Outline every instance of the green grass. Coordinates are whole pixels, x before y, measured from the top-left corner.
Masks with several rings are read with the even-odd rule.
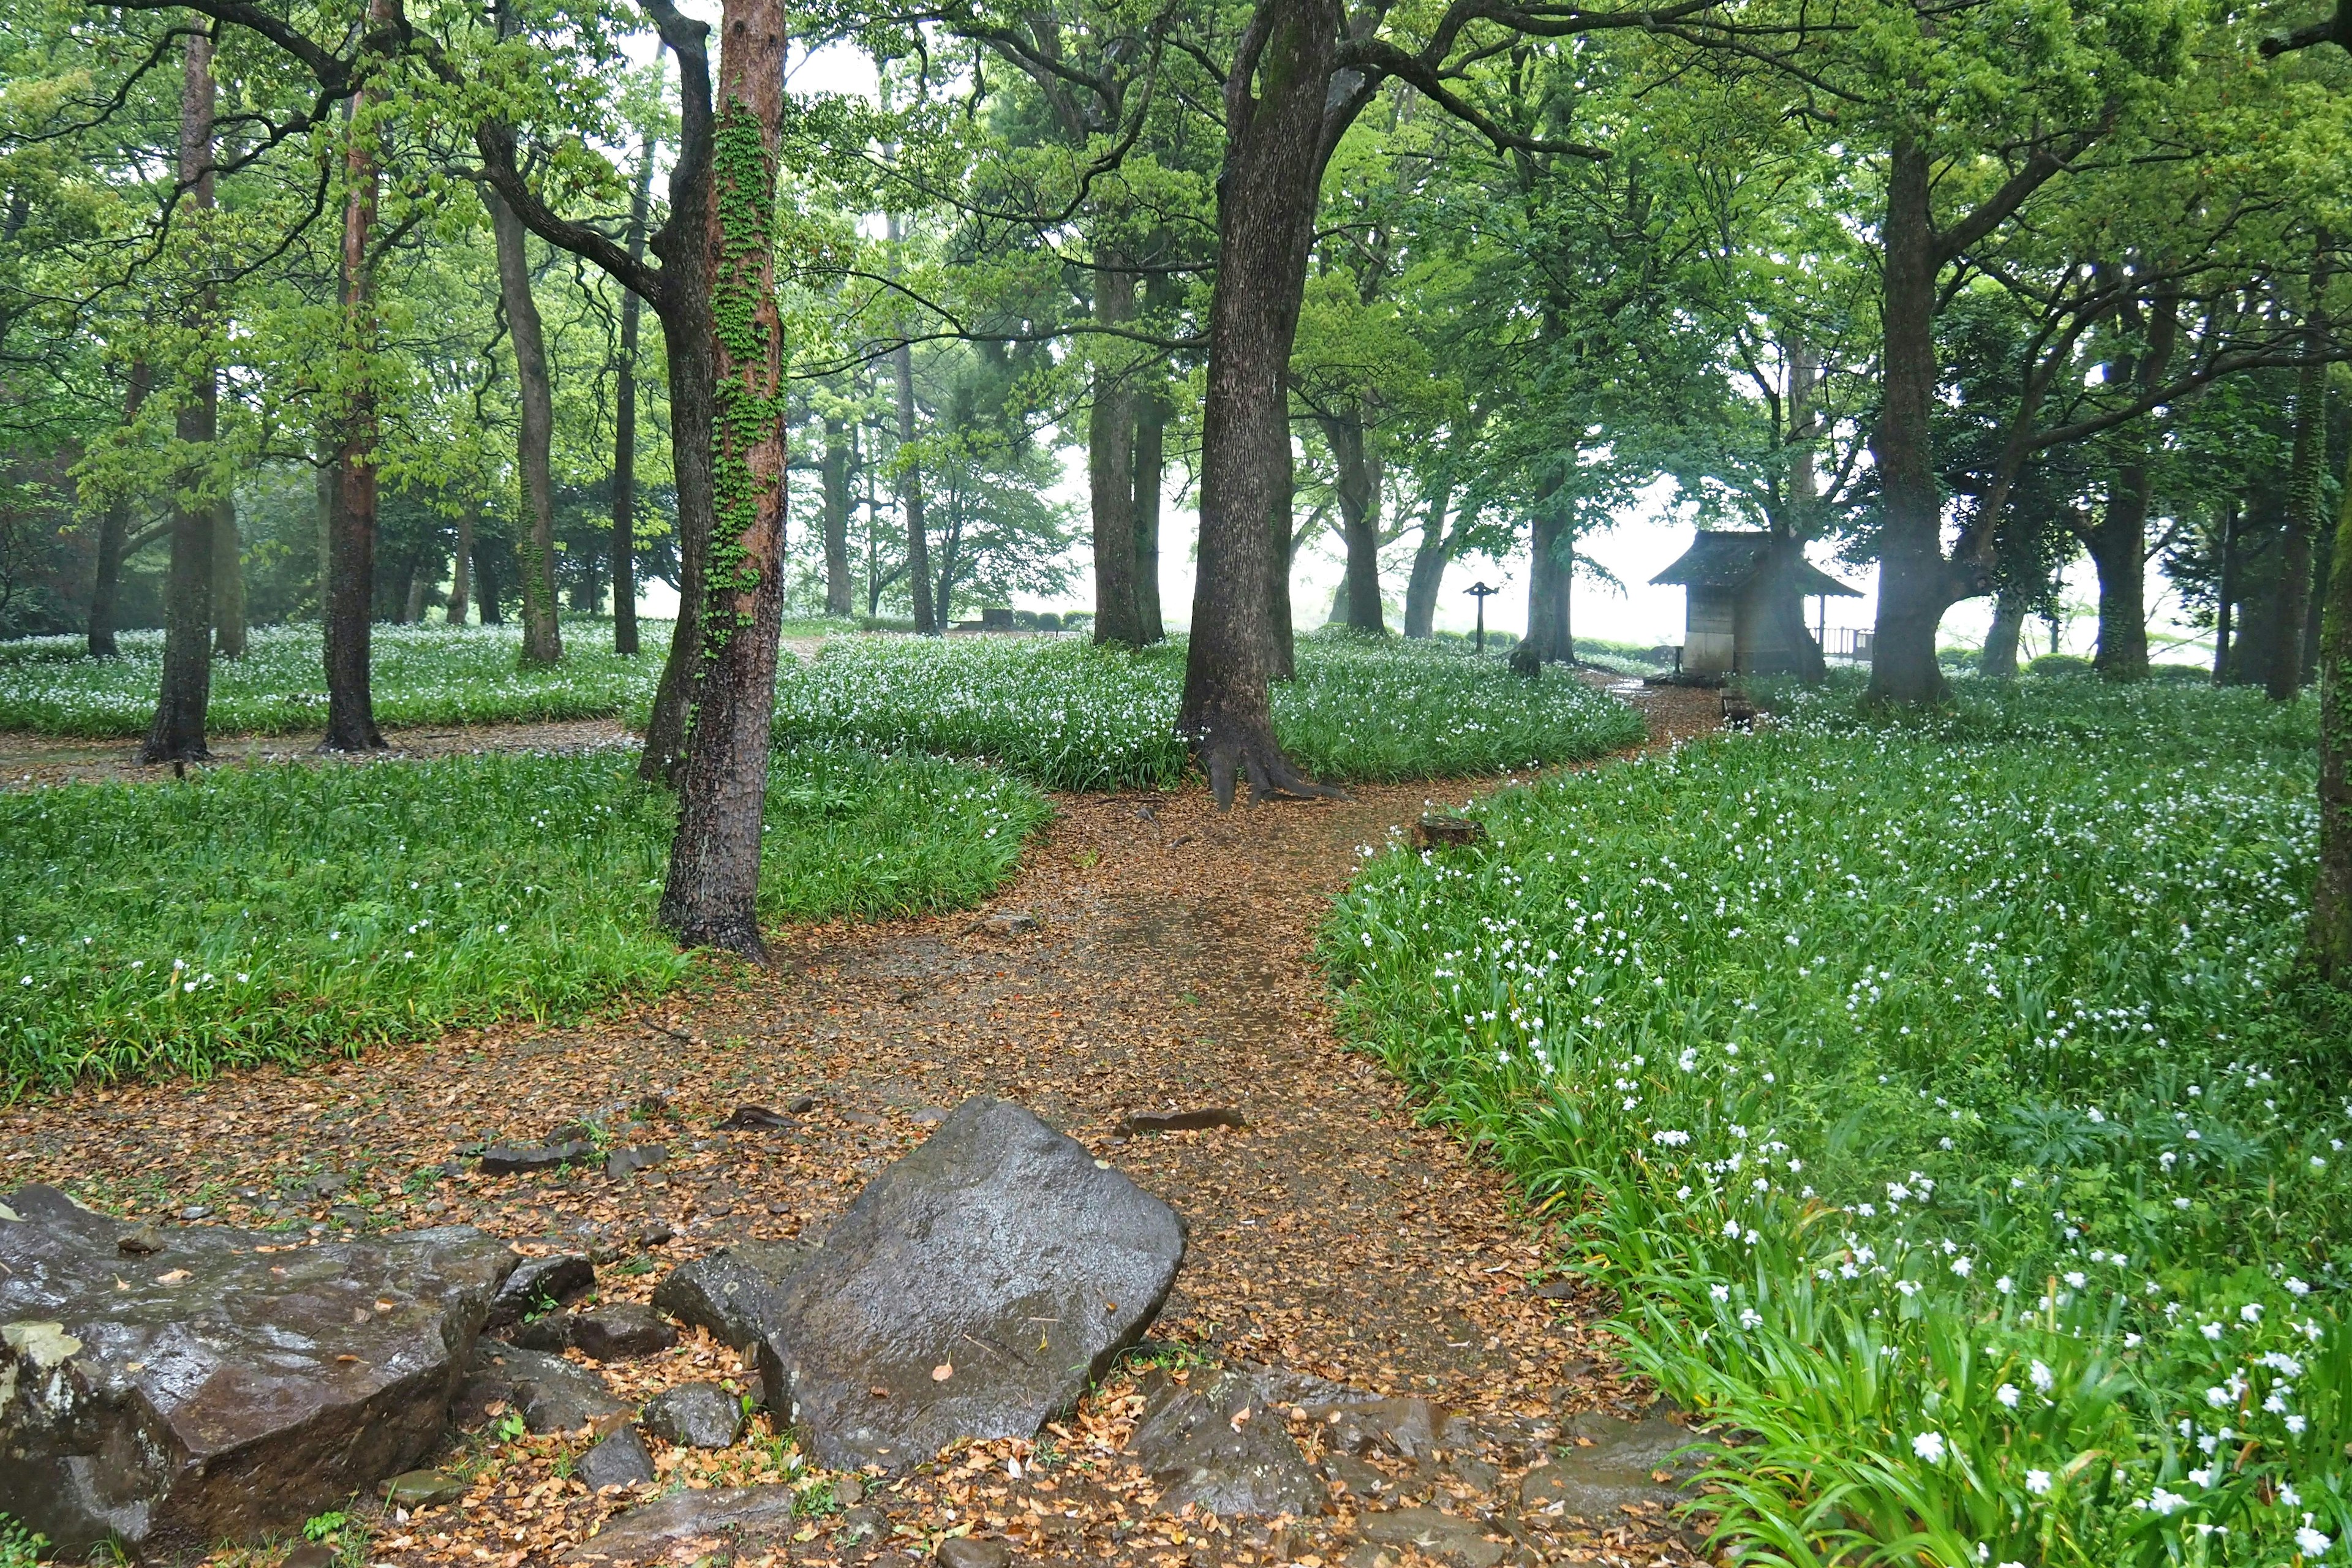
[[[2313,705],[2276,708],[2246,692],[2036,681],[1966,686],[1954,708],[1906,722],[1865,721],[1846,691],[1794,699],[1781,727],[1503,793],[1484,807],[1491,847],[1462,857],[1388,853],[1369,864],[1327,932],[1349,1026],[1426,1093],[1429,1111],[1487,1150],[1569,1221],[1565,1265],[1617,1289],[1634,1361],[1736,1436],[1715,1456],[1707,1515],[1738,1561],[1760,1563],[2280,1564],[2339,1561],[2351,1529],[2352,1351],[2341,1303],[2352,1266],[2352,1107],[2341,1099],[2345,1045],[2293,981],[2315,834]]]
[[[642,656],[626,659],[612,654],[609,622],[565,623],[565,658],[553,668],[525,670],[519,666],[520,629],[511,626],[378,626],[372,630],[372,684],[375,718],[384,726],[569,721],[620,715],[649,702],[667,646],[668,622],[641,624]],[[80,637],[42,637],[0,643],[0,730],[97,739],[143,736],[152,719],[160,679],[163,633],[143,631],[122,634],[119,659],[91,660]],[[246,658],[215,662],[208,725],[214,734],[286,733],[323,727],[326,703],[319,627],[291,625],[255,628]]]
[[[624,993],[649,994],[679,980],[690,964],[653,923],[675,816],[669,796],[635,783],[632,754],[610,752],[572,756],[512,754],[334,765],[290,763],[209,770],[181,783],[77,785],[0,795],[0,1083],[14,1093],[81,1078],[186,1071],[422,1037],[499,1017],[572,1017]],[[762,916],[776,921],[884,915],[970,904],[995,889],[1049,807],[1033,790],[970,765],[823,747],[778,755],[771,775],[760,897]]]
[[[1174,786],[1190,765],[1186,748],[1172,730],[1185,659],[1181,642],[1137,652],[1094,648],[1079,638],[963,638],[935,641],[850,636],[829,642],[816,661],[780,677],[775,731],[780,746],[827,740],[988,760],[1043,787],[1080,790]],[[1542,763],[1586,760],[1637,743],[1644,731],[1637,714],[1559,669],[1531,681],[1513,675],[1500,661],[1437,644],[1325,634],[1298,639],[1298,679],[1274,689],[1276,731],[1292,760],[1324,780],[1372,781],[1488,774]]]

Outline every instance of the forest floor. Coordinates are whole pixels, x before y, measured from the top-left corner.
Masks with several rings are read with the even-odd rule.
[[[216,764],[306,760],[370,760],[384,756],[436,757],[493,751],[574,751],[634,743],[632,735],[618,718],[544,722],[421,726],[384,731],[387,751],[380,753],[322,753],[319,749],[324,732],[209,737]],[[0,789],[19,789],[73,782],[142,782],[160,777],[164,768],[140,762],[141,740],[95,740],[0,731]]]
[[[1458,800],[1486,781],[1356,788],[1349,799],[1216,813],[1204,790],[1063,796],[1013,879],[984,910],[918,920],[788,931],[771,971],[715,974],[647,1009],[560,1030],[511,1025],[307,1068],[231,1072],[207,1081],[80,1088],[0,1110],[6,1186],[50,1181],[111,1212],[335,1232],[470,1221],[530,1252],[598,1249],[604,1300],[643,1299],[669,1265],[735,1240],[822,1233],[876,1171],[921,1141],[941,1111],[975,1094],[1022,1101],[1177,1207],[1191,1223],[1190,1253],[1153,1336],[1185,1358],[1257,1363],[1441,1405],[1496,1440],[1498,1475],[1402,1468],[1377,1495],[1504,1517],[1528,1459],[1584,1412],[1639,1415],[1655,1396],[1617,1371],[1601,1324],[1614,1303],[1547,1279],[1557,1253],[1499,1177],[1444,1132],[1418,1127],[1400,1085],[1338,1039],[1313,944],[1363,847],[1407,831],[1427,799]],[[866,1510],[810,1520],[788,1561],[850,1564],[924,1550],[957,1527],[1013,1542],[1019,1561],[1145,1564],[1422,1563],[1412,1552],[1352,1544],[1367,1500],[1352,1494],[1278,1541],[1243,1521],[1152,1518],[1150,1483],[1118,1452],[1140,1405],[1130,1368],[1091,1394],[1046,1463],[1007,1476],[1013,1445],[992,1444],[865,1495]],[[573,1563],[619,1501],[569,1480],[568,1449],[539,1440],[495,1444],[486,1431],[452,1457],[473,1482],[461,1502],[380,1519],[354,1563]],[[495,1131],[530,1138],[583,1117],[614,1126],[634,1113],[656,1121],[669,1159],[631,1177],[484,1177],[452,1159],[457,1145]],[[1528,1514],[1508,1529],[1527,1562],[1693,1564],[1696,1540],[1654,1503],[1617,1519],[1578,1522]],[[698,1337],[654,1358],[604,1369],[630,1398],[694,1378],[749,1379],[733,1352]],[[1715,727],[1716,694],[1615,687],[1649,715],[1654,746]],[[1140,1110],[1236,1109],[1245,1128],[1121,1139],[1120,1119]],[[692,1487],[750,1478],[743,1450],[660,1452],[665,1473]],[[783,1106],[806,1095],[815,1102],[790,1131],[715,1131],[738,1104]],[[603,728],[535,725],[530,744],[595,743]],[[839,1520],[886,1516],[886,1538],[852,1545]],[[434,731],[457,750],[484,732]]]

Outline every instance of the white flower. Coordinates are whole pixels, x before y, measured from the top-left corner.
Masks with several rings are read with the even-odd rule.
[[[1712,1300],[1719,1303],[1728,1301],[1730,1292],[1727,1286],[1717,1284],[1710,1287],[1709,1293]]]
[[[1946,1443],[1941,1434],[1932,1430],[1918,1434],[1911,1439],[1911,1447],[1916,1456],[1930,1463],[1941,1463],[1946,1455]]]
[[[2259,1324],[2264,1309],[2259,1304],[2250,1302],[2241,1307],[2239,1313],[2240,1320],[2250,1326]]]
[[[1953,1258],[1949,1265],[1950,1271],[1957,1276],[1965,1279],[1971,1273],[1973,1266],[1972,1258],[1965,1255]]]
[[[2053,1480],[2051,1472],[2042,1469],[2030,1469],[2026,1472],[2025,1480],[2026,1489],[2032,1495],[2045,1495],[2051,1490]]]
[[[1995,1390],[1994,1396],[1996,1401],[2006,1408],[2013,1410],[2019,1406],[2022,1393],[2012,1384],[2005,1382]]]
[[[2167,1516],[2185,1506],[2187,1499],[2159,1487],[2154,1489],[2146,1506],[2161,1516]]]
[[[1742,1329],[1752,1330],[1759,1326],[1763,1321],[1762,1317],[1751,1308],[1743,1308],[1738,1316]]]
[[[2210,1341],[2217,1342],[2222,1337],[2223,1326],[2217,1322],[2207,1322],[2200,1325],[2200,1331],[2203,1337]]]
[[[2054,1373],[2042,1362],[2037,1359],[2030,1363],[2029,1378],[2036,1391],[2047,1395],[2054,1385]]]
[[[2308,1295],[2311,1289],[2307,1282],[2294,1277],[2290,1277],[2282,1283],[2289,1294],[2299,1299]]]
[[[2306,1524],[2296,1531],[2295,1540],[2298,1547],[2308,1555],[2315,1557],[2326,1553],[2332,1542],[2329,1537]]]
[[[2081,1271],[2068,1271],[2063,1277],[2066,1284],[2071,1288],[2076,1289],[2084,1289],[2086,1284],[2086,1276]]]

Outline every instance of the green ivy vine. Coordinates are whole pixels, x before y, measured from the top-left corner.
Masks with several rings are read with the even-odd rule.
[[[715,341],[732,364],[755,367],[764,362],[769,344],[761,312],[770,302],[765,276],[774,243],[772,187],[765,142],[757,118],[740,99],[729,99],[714,134],[713,168],[719,246],[710,301]],[[702,652],[706,662],[719,658],[737,632],[750,626],[750,615],[725,607],[730,595],[753,593],[761,584],[760,568],[743,542],[757,518],[764,489],[745,454],[773,428],[782,412],[782,396],[761,394],[736,375],[721,375],[716,386],[713,436],[713,525],[708,552]]]

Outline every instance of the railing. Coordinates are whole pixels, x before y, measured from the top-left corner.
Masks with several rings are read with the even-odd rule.
[[[1873,657],[1874,633],[1869,629],[1847,627],[1826,628],[1822,636],[1822,651],[1825,658],[1858,663],[1869,663]]]

